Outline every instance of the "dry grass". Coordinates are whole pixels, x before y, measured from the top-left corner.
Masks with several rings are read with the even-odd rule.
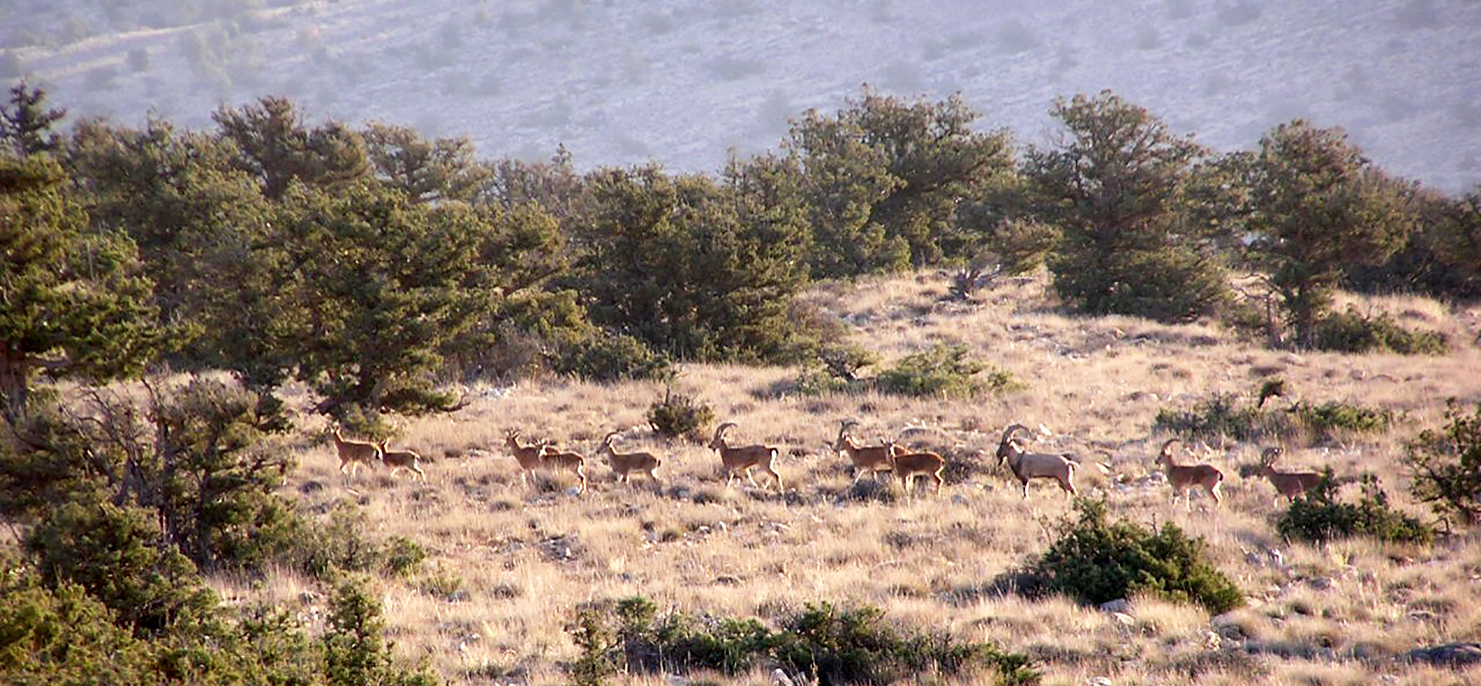
[[[308,509],[359,501],[375,534],[407,536],[427,547],[431,558],[419,578],[377,582],[396,644],[461,683],[555,682],[574,650],[561,626],[582,602],[640,594],[686,610],[775,618],[812,600],[877,604],[898,621],[998,643],[1040,658],[1048,683],[1080,683],[1104,675],[1118,683],[1243,684],[1463,683],[1481,676],[1400,664],[1393,657],[1420,644],[1481,639],[1480,562],[1474,537],[1446,538],[1431,551],[1346,541],[1319,548],[1283,543],[1271,528],[1273,488],[1262,478],[1240,479],[1237,467],[1254,462],[1260,446],[1227,445],[1203,457],[1226,472],[1225,505],[1217,512],[1197,493],[1191,515],[1171,506],[1169,488],[1156,480],[1154,417],[1163,406],[1185,407],[1212,391],[1250,393],[1262,376],[1279,375],[1307,401],[1350,400],[1395,410],[1400,418],[1391,432],[1320,447],[1290,446],[1284,465],[1378,472],[1398,506],[1417,513],[1397,464],[1403,439],[1439,421],[1446,397],[1481,402],[1481,353],[1468,344],[1441,358],[1302,354],[1266,350],[1212,324],[1169,326],[1133,318],[1073,319],[1057,313],[1042,278],[1005,280],[974,305],[942,304],[945,276],[925,274],[858,284],[828,283],[807,295],[812,304],[850,324],[850,339],[889,360],[939,342],[964,345],[1029,385],[1023,390],[961,403],[871,395],[806,397],[778,393],[796,369],[686,365],[677,386],[713,405],[719,421],[737,421],[732,440],[785,446],[777,465],[789,487],[785,497],[744,485],[726,491],[715,452],[696,444],[659,440],[642,427],[645,408],[663,391],[648,382],[605,385],[553,381],[468,389],[476,401],[455,415],[408,419],[397,442],[427,456],[428,484],[386,479],[384,470],[350,481],[339,474],[331,445],[301,441],[300,466],[285,488]],[[1024,504],[1006,472],[978,464],[966,480],[949,481],[941,496],[899,498],[899,485],[854,489],[847,460],[823,449],[843,417],[858,417],[860,437],[899,436],[961,462],[979,448],[994,448],[1000,428],[1015,420],[1051,430],[1033,449],[1075,452],[1107,461],[1111,474],[1081,469],[1081,490],[1109,498],[1113,515],[1145,523],[1172,521],[1208,541],[1213,558],[1250,596],[1220,631],[1202,610],[1147,598],[1134,599],[1130,622],[1059,599],[1031,601],[993,591],[992,579],[1046,547],[1053,526],[1071,507],[1048,486],[1036,485]],[[631,428],[620,445],[661,455],[663,485],[618,483],[602,461],[590,459],[591,492],[575,498],[571,475],[547,475],[527,489],[501,443],[508,427],[592,455],[606,431]],[[254,585],[223,578],[217,584],[234,597],[257,594],[315,617],[324,601],[311,582],[280,572]],[[1481,320],[1414,297],[1363,300],[1470,342]],[[738,683],[768,683],[764,670],[738,679]],[[1272,565],[1269,550],[1279,550],[1284,566]],[[657,677],[632,677],[631,683],[660,683]]]

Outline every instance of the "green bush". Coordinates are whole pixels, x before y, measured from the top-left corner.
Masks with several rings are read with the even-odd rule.
[[[1331,401],[1318,405],[1313,405],[1302,402],[1293,407],[1294,412],[1301,424],[1318,434],[1328,436],[1338,430],[1358,432],[1378,432],[1386,430],[1392,421],[1392,412],[1338,401]]]
[[[166,542],[154,517],[143,509],[117,506],[107,502],[74,502],[60,507],[31,530],[24,542],[44,584],[57,589],[67,582],[79,585],[116,614],[120,626],[131,626],[138,637],[155,637],[175,633],[193,633],[214,621],[217,603],[215,593],[205,586],[192,563]]]
[[[1433,331],[1412,331],[1401,326],[1385,312],[1368,318],[1350,307],[1345,313],[1332,313],[1319,320],[1316,326],[1316,345],[1317,349],[1354,353],[1386,351],[1407,355],[1442,355],[1447,353],[1449,346],[1443,334]]]
[[[575,617],[565,628],[578,650],[578,657],[567,666],[574,686],[602,686],[607,683],[606,679],[616,673],[614,650],[616,643],[602,613],[597,608],[586,608],[578,611]]]
[[[438,686],[440,680],[432,673],[399,665],[390,654],[394,646],[383,638],[384,624],[379,603],[355,582],[345,582],[337,588],[331,604],[327,630],[321,639],[324,658],[325,683],[335,686],[363,686],[369,684],[388,686]]]
[[[42,585],[36,574],[5,561],[5,573],[0,578],[0,672],[8,683],[25,684],[146,684],[152,657],[149,644],[134,638],[126,628],[117,625],[114,613],[86,593],[82,586],[64,581],[50,588]]]
[[[929,634],[903,630],[883,621],[883,610],[868,606],[840,610],[828,603],[806,605],[805,609],[783,622],[783,629],[774,639],[774,656],[788,672],[813,676],[819,684],[880,683],[918,680],[922,675],[931,673],[952,676],[984,668],[994,668],[1001,683],[1014,684],[1035,683],[1038,677],[1026,656],[1001,651],[991,644],[959,641],[940,633]]]
[[[1334,400],[1315,405],[1301,400],[1284,409],[1262,409],[1267,397],[1284,394],[1284,381],[1277,379],[1265,381],[1261,388],[1259,400],[1252,404],[1242,403],[1239,395],[1215,392],[1207,398],[1196,402],[1190,410],[1160,409],[1154,423],[1154,427],[1190,440],[1215,440],[1227,438],[1248,442],[1258,442],[1271,439],[1290,439],[1299,435],[1309,435],[1316,439],[1328,439],[1339,431],[1356,432],[1380,432],[1386,430],[1394,419],[1391,411]]]
[[[345,502],[338,502],[324,521],[300,520],[294,546],[283,554],[280,560],[319,580],[334,580],[341,572],[357,572],[387,574],[405,577],[414,574],[428,555],[419,544],[403,537],[393,537],[385,542],[366,537],[363,532],[369,529],[365,514],[355,505]]]
[[[1387,496],[1374,476],[1365,474],[1362,480],[1363,496],[1356,504],[1336,500],[1337,485],[1329,468],[1319,486],[1295,499],[1277,521],[1276,528],[1286,538],[1318,543],[1337,539],[1361,536],[1393,543],[1428,544],[1433,538],[1433,529],[1417,519],[1390,508]]]
[[[987,364],[968,358],[968,349],[964,346],[948,346],[939,344],[927,350],[906,356],[893,366],[882,371],[874,380],[875,386],[880,392],[919,397],[923,396],[970,397],[984,391],[1007,391],[1018,387],[1009,372],[992,368]]]
[[[685,436],[698,439],[706,427],[714,421],[714,412],[708,405],[685,394],[675,394],[669,388],[662,399],[656,401],[651,405],[647,414],[647,419],[654,430],[661,435],[673,438]]]
[[[777,662],[788,673],[814,678],[818,684],[883,683],[918,679],[929,672],[950,676],[985,668],[995,670],[1001,683],[1019,684],[1035,682],[1038,676],[1024,655],[1004,652],[989,644],[959,641],[945,634],[907,631],[885,621],[881,610],[869,606],[841,610],[828,603],[812,604],[782,621],[780,630],[772,630],[758,620],[672,612],[660,616],[655,604],[644,597],[620,599],[613,608],[617,625],[614,632],[596,609],[584,609],[571,629],[582,654],[573,665],[573,675],[602,673],[620,657],[629,671],[649,673],[712,670],[731,675],[743,673],[764,660]]]
[[[1412,474],[1411,492],[1419,500],[1429,503],[1442,516],[1457,515],[1469,523],[1481,522],[1481,404],[1477,405],[1474,413],[1469,417],[1459,411],[1455,399],[1450,399],[1445,416],[1448,423],[1441,431],[1425,430],[1407,445],[1405,461]]]
[[[1238,395],[1215,392],[1207,398],[1196,402],[1191,410],[1160,409],[1154,423],[1155,428],[1192,440],[1207,440],[1228,437],[1241,441],[1254,442],[1269,438],[1286,437],[1293,432],[1294,426],[1288,414],[1265,411],[1253,406],[1242,406]]]
[[[600,333],[562,346],[551,366],[555,372],[593,381],[606,382],[634,379],[652,379],[665,380],[672,377],[673,370],[667,357],[656,353],[640,340],[630,335],[614,333]]]
[[[1198,603],[1214,615],[1226,612],[1244,603],[1242,593],[1234,583],[1207,560],[1202,538],[1189,538],[1175,524],[1165,524],[1155,531],[1131,522],[1107,523],[1105,502],[1081,499],[1075,504],[1080,517],[1061,523],[1057,538],[1050,547],[1022,576],[1019,590],[1028,594],[1061,593],[1087,604],[1098,604],[1140,593],[1151,593],[1173,601]]]

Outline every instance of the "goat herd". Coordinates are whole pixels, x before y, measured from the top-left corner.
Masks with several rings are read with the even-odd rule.
[[[940,493],[946,461],[941,455],[928,451],[913,452],[891,441],[878,445],[857,444],[848,430],[858,423],[845,419],[831,448],[851,461],[856,483],[866,472],[876,477],[883,471],[898,477],[908,495],[917,476],[934,480],[934,492]],[[1077,493],[1073,480],[1078,464],[1071,455],[1028,452],[1018,432],[1034,433],[1027,427],[1016,422],[1005,429],[995,454],[998,465],[1006,464],[1022,486],[1023,497],[1027,499],[1029,482],[1034,479],[1053,479],[1069,498]],[[579,494],[587,490],[586,457],[579,452],[555,448],[546,441],[524,444],[518,431],[506,430],[505,443],[521,469],[521,483],[528,483],[528,476],[538,470],[574,473],[580,480]],[[718,452],[728,489],[737,475],[743,475],[754,486],[753,468],[771,476],[781,492],[783,480],[774,463],[781,449],[766,445],[730,446],[724,432],[738,424],[726,422],[717,427],[708,447]],[[391,468],[390,476],[405,468],[424,481],[427,477],[419,464],[421,456],[412,450],[389,451],[387,441],[371,442],[344,439],[338,424],[330,431],[340,460],[339,471],[352,475],[362,463],[368,467],[378,462]],[[1174,460],[1176,439],[1168,439],[1160,449],[1159,460],[1174,491],[1174,504],[1179,493],[1184,497],[1185,508],[1191,510],[1191,490],[1201,488],[1219,505],[1224,474],[1216,467],[1205,464],[1178,465]],[[645,474],[656,483],[661,483],[655,472],[663,460],[649,452],[618,452],[612,443],[619,432],[613,431],[604,436],[598,450],[621,482],[629,482],[633,473]],[[1317,485],[1323,476],[1314,472],[1278,472],[1273,466],[1282,449],[1276,446],[1263,451],[1259,473],[1269,479],[1280,495],[1292,499]],[[986,451],[977,451],[975,458],[986,457]]]

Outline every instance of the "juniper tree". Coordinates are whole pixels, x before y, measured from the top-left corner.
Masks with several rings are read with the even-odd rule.
[[[9,105],[0,105],[0,142],[7,146],[16,157],[25,157],[37,153],[54,151],[58,145],[58,137],[51,128],[66,115],[65,109],[46,107],[46,92],[38,87],[30,87],[23,81],[11,88]]]
[[[1414,216],[1408,209],[1410,189],[1380,172],[1338,128],[1319,129],[1300,119],[1276,127],[1261,139],[1259,152],[1252,164],[1252,226],[1257,236],[1250,249],[1259,264],[1263,267],[1286,312],[1297,346],[1308,347],[1315,345],[1317,322],[1330,306],[1333,292],[1349,264],[1379,263],[1399,249],[1414,225]]]
[[[955,96],[939,102],[909,102],[866,89],[860,99],[851,99],[834,117],[810,110],[794,122],[785,145],[803,177],[801,191],[809,204],[814,237],[808,259],[813,276],[846,276],[890,271],[938,263],[961,252],[963,245],[953,239],[956,206],[962,199],[976,196],[985,184],[1012,169],[1011,140],[1005,132],[978,132],[971,127],[979,115]]]
[[[1041,220],[1059,228],[1063,236],[1049,262],[1057,292],[1075,309],[1088,314],[1133,314],[1165,321],[1185,321],[1211,311],[1226,295],[1220,270],[1208,253],[1207,238],[1198,225],[1189,221],[1184,202],[1193,164],[1206,152],[1189,137],[1174,136],[1156,116],[1106,90],[1093,98],[1082,95],[1055,103],[1052,113],[1066,128],[1068,135],[1053,147],[1030,149],[1023,165],[1023,174],[1030,180]]]
[[[166,338],[150,301],[150,282],[139,274],[136,250],[126,235],[88,230],[86,213],[66,192],[64,171],[44,154],[21,160],[0,155],[0,304],[0,413],[13,424],[26,410],[28,397],[38,372],[54,379],[76,377],[104,381],[137,371],[157,353]]]

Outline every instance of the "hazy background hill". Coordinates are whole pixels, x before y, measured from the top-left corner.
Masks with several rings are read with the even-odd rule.
[[[102,0],[7,0],[0,14],[0,78],[28,77],[74,113],[136,123],[152,111],[183,124],[202,126],[221,102],[237,104],[268,93],[288,95],[313,115],[414,125],[427,134],[469,136],[484,156],[545,156],[563,142],[582,166],[659,160],[675,169],[715,169],[732,147],[744,153],[777,145],[789,118],[810,107],[834,109],[866,82],[886,92],[938,98],[957,91],[983,114],[984,127],[1009,126],[1026,142],[1043,141],[1053,98],[1110,88],[1219,148],[1250,147],[1273,124],[1303,115],[1321,126],[1341,125],[1383,168],[1455,192],[1481,181],[1481,4],[1474,0],[1381,0],[1266,3],[1243,0],[1045,1],[1026,8],[1015,2],[832,0],[801,3],[773,0],[623,2],[568,0],[336,0],[150,0],[126,4]]]

